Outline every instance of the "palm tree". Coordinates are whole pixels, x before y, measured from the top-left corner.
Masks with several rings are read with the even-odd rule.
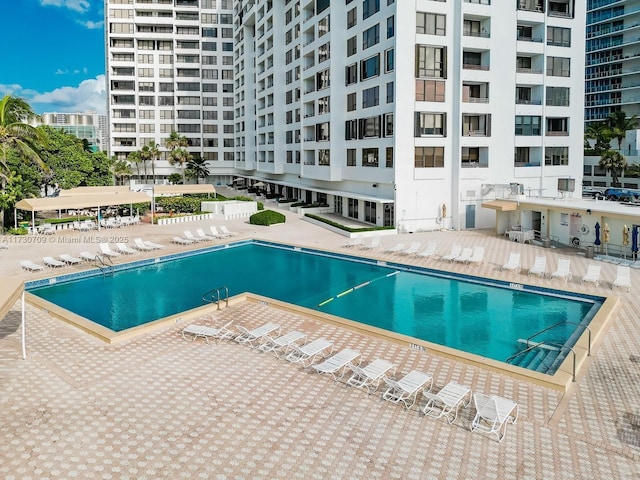
[[[171,166],[178,162],[181,166],[182,170],[183,185],[185,182],[185,173],[184,169],[185,163],[189,161],[192,157],[187,150],[188,145],[188,141],[186,137],[181,135],[175,131],[172,131],[166,142],[166,146],[169,151],[168,159]]]
[[[601,155],[599,163],[600,168],[610,173],[612,178],[612,186],[619,186],[618,177],[620,172],[626,167],[627,163],[625,157],[619,151],[611,150],[606,150]]]
[[[130,164],[123,160],[116,160],[110,164],[110,170],[112,174],[113,174],[116,180],[116,186],[118,183],[119,179],[122,186],[124,183],[123,178],[132,176],[132,172]]]
[[[137,173],[138,181],[141,177],[140,172],[140,164],[143,161],[138,150],[133,152],[130,152],[127,157],[127,161],[131,164],[135,164]]]
[[[152,183],[155,183],[155,160],[159,157],[160,153],[158,149],[156,144],[152,142],[147,145],[145,145],[140,149],[139,154],[144,166],[145,176],[145,183],[147,182],[146,167],[146,162],[150,161],[152,170]]]
[[[615,138],[618,143],[618,149],[621,150],[621,144],[625,137],[628,130],[633,130],[640,126],[640,122],[639,122],[636,114],[628,118],[624,111],[615,111],[610,113],[607,119],[607,124],[611,133],[611,138]]]
[[[41,131],[25,122],[37,116],[26,101],[17,97],[6,95],[0,101],[0,185],[2,194],[6,194],[7,183],[11,174],[7,161],[10,150],[17,152],[21,158],[34,163],[44,170],[48,169],[35,149],[35,145],[46,142]],[[4,208],[0,208],[0,232],[4,231]]]
[[[585,139],[596,140],[593,149],[598,155],[610,148],[611,132],[609,128],[605,122],[599,122],[597,123],[591,123],[585,130]]]
[[[208,169],[206,160],[198,156],[197,156],[187,162],[187,174],[191,177],[196,177],[196,183],[199,183],[199,179],[201,176],[204,180],[210,173]]]
[[[636,178],[640,177],[640,163],[635,163],[633,164],[627,165],[626,169],[625,170],[625,177],[632,177]]]

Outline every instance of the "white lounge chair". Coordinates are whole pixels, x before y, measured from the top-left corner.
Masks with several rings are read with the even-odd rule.
[[[535,256],[534,264],[528,272],[528,275],[537,275],[543,277],[546,275],[546,256]]]
[[[420,242],[415,241],[411,243],[411,244],[408,248],[399,252],[402,255],[413,255],[417,254],[421,246]]]
[[[471,257],[467,262],[470,265],[477,265],[483,263],[484,259],[484,247],[480,246],[476,246],[473,250],[473,253]]]
[[[468,263],[471,259],[473,255],[473,249],[471,248],[464,248],[461,254],[452,260],[458,263]]]
[[[416,254],[416,256],[420,257],[421,258],[430,258],[436,255],[437,248],[437,244],[434,242],[428,242],[425,250]]]
[[[373,237],[369,243],[363,242],[360,246],[360,248],[367,250],[372,250],[377,248],[381,246],[381,241],[379,237]]]
[[[116,243],[116,245],[117,251],[125,254],[129,255],[137,253],[137,251],[127,246],[126,244],[122,243]]]
[[[204,338],[207,343],[209,343],[209,339],[215,339],[216,343],[223,339],[232,338],[236,334],[227,328],[233,323],[233,320],[219,328],[211,327],[200,325],[190,325],[184,328],[181,332],[182,337],[185,339],[190,339],[194,341],[198,338]]]
[[[500,443],[506,434],[506,428],[508,423],[516,424],[519,410],[516,402],[508,399],[496,396],[490,396],[476,392],[473,397],[476,410],[476,414],[471,424],[471,431],[482,431],[491,434],[495,434]]]
[[[192,243],[196,242],[200,242],[208,239],[204,238],[199,238],[193,235],[193,233],[189,230],[185,230],[183,233],[184,235],[183,239],[184,238],[192,241]]]
[[[307,367],[311,365],[316,361],[332,353],[334,344],[330,341],[324,338],[318,338],[309,343],[301,346],[291,345],[291,349],[285,358],[288,361],[294,363],[300,363],[303,367]]]
[[[601,269],[600,265],[589,264],[587,272],[581,279],[582,284],[586,282],[594,283],[596,287],[599,286]]]
[[[361,353],[358,351],[350,349],[345,349],[326,359],[321,363],[311,366],[317,373],[326,374],[331,374],[335,381],[336,381],[343,377],[350,365],[357,361],[357,365],[359,365],[361,360]]]
[[[197,238],[198,238],[204,241],[211,241],[215,239],[213,235],[205,233],[203,229],[201,228],[197,228],[196,231]]]
[[[56,233],[55,232],[55,230],[53,226],[49,223],[44,223],[39,229],[39,233],[47,235]]]
[[[154,248],[144,244],[144,243],[141,238],[134,238],[134,246],[137,250],[142,251],[149,251],[154,250]]]
[[[46,256],[44,257],[43,258],[43,263],[46,267],[55,268],[63,267],[67,264],[50,256]]]
[[[413,370],[397,381],[389,378],[383,378],[383,380],[388,387],[382,396],[383,399],[395,403],[403,402],[406,408],[411,408],[415,403],[418,392],[423,391],[428,383],[428,391],[432,390],[433,378],[431,375],[415,370]]]
[[[405,249],[405,244],[403,243],[399,243],[385,250],[386,253],[396,253],[400,252]]]
[[[393,372],[392,375],[395,374],[396,367],[393,363],[383,359],[377,359],[363,367],[353,365],[349,365],[349,367],[353,373],[351,377],[347,380],[346,384],[353,386],[367,389],[368,393],[373,393],[378,389],[380,382],[389,372]]]
[[[264,352],[273,352],[278,357],[284,356],[288,353],[292,345],[305,344],[307,337],[305,333],[297,331],[293,331],[274,338],[267,334],[263,339],[262,343],[258,347],[258,349]]]
[[[99,255],[84,251],[79,253],[80,258],[81,258],[85,261],[96,261],[98,256]]]
[[[78,264],[83,262],[82,258],[75,257],[69,254],[62,254],[58,257],[65,263],[69,265]]]
[[[453,423],[457,417],[458,411],[461,407],[465,407],[469,405],[471,401],[471,388],[452,382],[450,382],[442,388],[439,392],[435,393],[427,392],[423,391],[423,395],[428,399],[427,403],[423,409],[423,414],[437,418],[445,416],[449,424]]]
[[[44,270],[44,266],[36,264],[29,260],[24,260],[20,261],[21,268],[22,268],[29,271],[40,271]]]
[[[155,243],[151,241],[143,241],[143,244],[153,249],[161,249],[165,248],[165,246],[161,244]]]
[[[102,254],[108,257],[119,257],[121,254],[111,249],[108,243],[100,243],[100,249]]]
[[[249,330],[245,327],[238,325],[237,328],[239,333],[233,338],[236,342],[249,345],[253,347],[259,345],[265,336],[273,334],[279,335],[280,329],[280,325],[272,323],[268,323],[259,327]]]
[[[224,234],[225,235],[233,237],[239,235],[235,232],[229,231],[227,227],[225,225],[221,225],[220,228],[220,233]]]
[[[343,245],[341,245],[345,248],[351,248],[360,246],[364,244],[364,239],[359,237],[356,237],[351,239]]]
[[[631,286],[631,277],[630,279],[631,271],[630,266],[626,265],[617,265],[617,274],[615,279],[612,283],[612,288],[616,287],[625,288],[628,292]]]
[[[215,226],[210,226],[210,231],[213,236],[217,238],[226,238],[230,236],[230,235],[220,232],[219,232]]]
[[[190,239],[174,236],[172,239],[172,243],[178,244],[181,245],[190,245],[194,243],[195,243],[195,241]]]
[[[558,278],[562,279],[566,282],[572,278],[572,274],[570,270],[570,260],[565,258],[559,258],[558,263],[558,267],[556,271],[551,274],[551,278]]]
[[[441,258],[442,261],[447,261],[451,262],[456,258],[460,256],[462,252],[462,246],[457,244],[454,244],[451,249],[450,253],[442,257]]]
[[[501,270],[506,270],[514,272],[519,273],[520,269],[520,262],[521,254],[516,252],[511,252],[507,261],[503,266],[502,264]]]

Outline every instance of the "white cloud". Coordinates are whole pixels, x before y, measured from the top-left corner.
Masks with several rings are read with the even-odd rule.
[[[90,4],[88,0],[40,0],[41,6],[50,6],[63,7],[68,8],[75,11],[83,13],[89,10]]]
[[[16,84],[0,84],[0,95],[2,96],[6,95],[10,95],[18,97],[23,98],[31,97],[37,93],[36,91],[28,89],[23,89],[22,85]]]
[[[77,23],[84,26],[88,29],[100,29],[104,26],[104,22],[102,21],[95,22],[93,21],[89,20],[87,21],[78,21]]]
[[[35,111],[39,113],[48,112],[81,112],[89,110],[94,111],[100,114],[106,114],[106,79],[104,75],[100,75],[93,79],[88,79],[81,82],[77,87],[67,86],[59,88],[49,92],[39,94],[30,95],[28,99]]]
[[[58,68],[55,72],[54,74],[57,75],[65,75],[69,73],[70,72],[66,69],[62,69]]]

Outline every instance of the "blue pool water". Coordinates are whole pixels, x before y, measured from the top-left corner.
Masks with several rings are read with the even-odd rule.
[[[112,330],[119,331],[203,305],[202,296],[206,291],[225,285],[232,296],[244,292],[255,293],[497,360],[503,361],[516,351],[518,338],[526,338],[548,326],[564,321],[570,323],[536,339],[565,342],[575,330],[573,323],[588,322],[600,305],[596,298],[569,298],[565,295],[542,294],[448,277],[427,275],[388,266],[250,243],[237,246],[103,275],[31,289],[32,293]]]

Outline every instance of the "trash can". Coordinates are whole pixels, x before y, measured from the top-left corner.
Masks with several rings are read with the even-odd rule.
[[[550,248],[550,239],[543,239],[542,242],[542,246],[545,248]]]
[[[585,258],[593,259],[594,257],[594,250],[593,246],[588,246],[587,248],[586,246]]]

